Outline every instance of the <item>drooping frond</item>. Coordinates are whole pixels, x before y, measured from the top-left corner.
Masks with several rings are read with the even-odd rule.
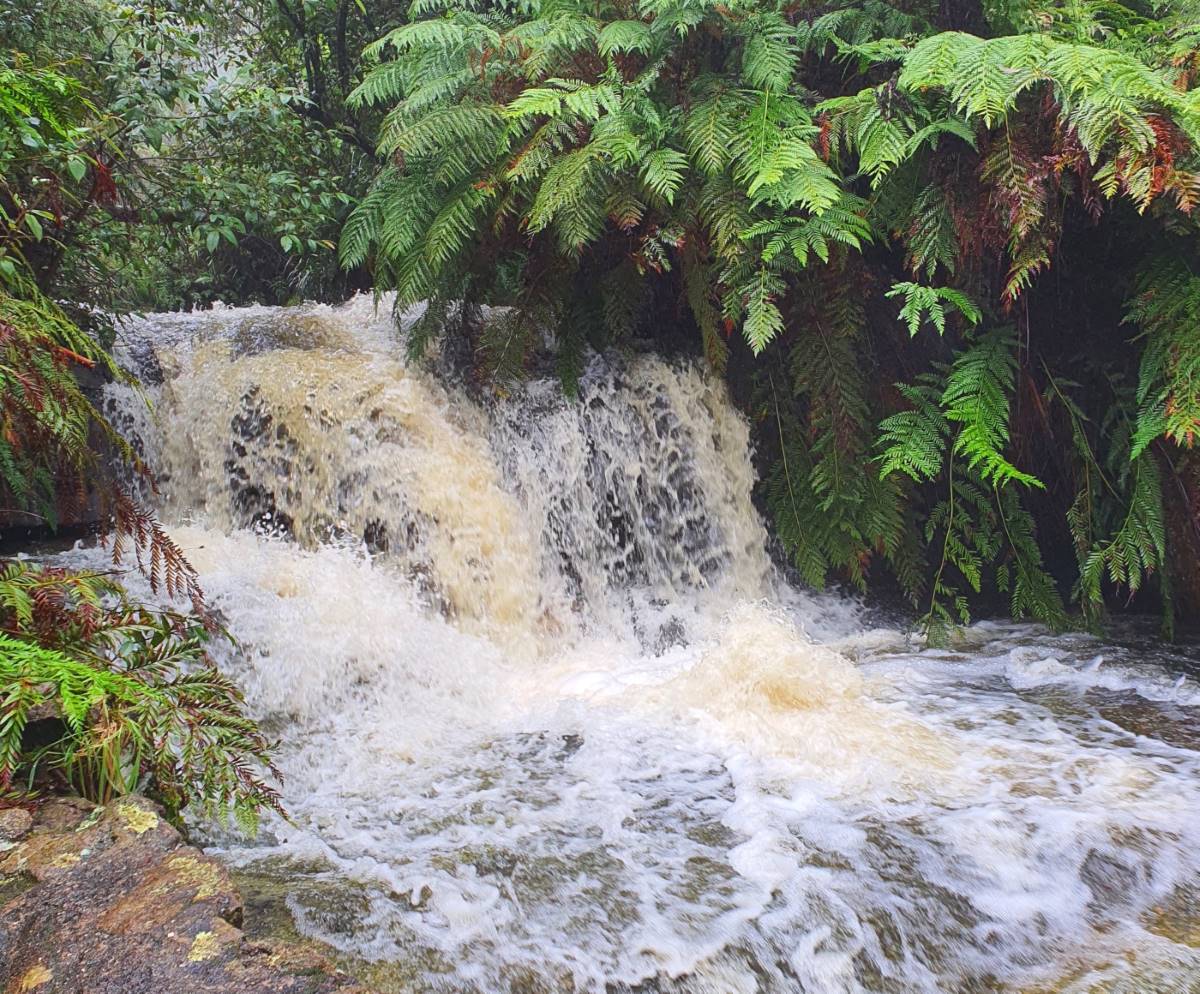
[[[1130,457],[1136,460],[1156,438],[1167,437],[1179,446],[1192,447],[1200,430],[1200,279],[1180,257],[1155,259],[1142,273],[1127,309],[1126,321],[1138,325],[1144,342],[1136,398],[1138,409],[1137,424]]]
[[[899,471],[919,483],[935,479],[943,470],[947,441],[951,427],[941,407],[942,388],[938,377],[927,373],[916,385],[898,384],[899,392],[912,407],[885,418],[879,425],[878,444],[880,451],[879,476],[885,480]]]
[[[950,306],[972,325],[978,324],[982,316],[978,307],[962,292],[949,287],[930,287],[910,282],[899,282],[884,296],[905,298],[898,317],[907,325],[910,336],[915,336],[926,319],[932,323],[940,335],[946,332],[946,306]]]
[[[1166,560],[1166,539],[1160,473],[1152,455],[1144,453],[1133,460],[1127,510],[1119,525],[1110,537],[1098,542],[1090,549],[1081,570],[1080,585],[1085,597],[1095,602],[1103,602],[1101,583],[1106,579],[1115,585],[1136,593],[1147,575],[1162,569]]]
[[[1009,440],[1009,395],[1012,391],[1016,367],[1014,335],[1010,329],[997,329],[983,335],[958,356],[951,367],[940,402],[946,420],[959,426],[953,448],[955,453],[965,459],[969,469],[976,470],[984,481],[998,488],[1012,481],[1039,488],[1044,486],[1037,478],[1016,468],[1003,454]]]

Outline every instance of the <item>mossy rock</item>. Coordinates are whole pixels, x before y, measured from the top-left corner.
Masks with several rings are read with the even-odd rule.
[[[30,832],[0,855],[0,992],[48,994],[159,994],[164,991],[192,994],[330,994],[360,991],[317,945],[250,941],[242,930],[243,902],[225,866],[187,844],[150,801],[133,796],[101,808],[77,800],[55,799],[39,808]]]

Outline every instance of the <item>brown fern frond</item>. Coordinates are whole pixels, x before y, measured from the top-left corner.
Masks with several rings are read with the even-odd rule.
[[[216,623],[207,607],[197,574],[184,552],[162,527],[150,510],[141,505],[125,487],[114,486],[111,510],[111,529],[104,541],[110,542],[111,559],[116,566],[124,563],[130,543],[136,568],[147,580],[154,593],[165,592],[170,599],[185,598],[207,626],[213,627]]]

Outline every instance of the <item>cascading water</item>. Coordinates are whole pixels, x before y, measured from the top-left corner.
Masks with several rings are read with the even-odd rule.
[[[127,387],[109,388],[108,411],[138,436],[161,475],[163,513],[243,647],[230,662],[256,711],[278,735],[290,824],[273,824],[253,845],[222,844],[234,864],[287,875],[288,905],[299,928],[363,959],[393,964],[381,974],[396,990],[506,992],[675,991],[688,994],[896,992],[1200,991],[1200,685],[1142,651],[1013,626],[976,626],[959,652],[910,651],[900,632],[863,630],[853,602],[792,591],[774,574],[754,507],[747,428],[716,383],[693,366],[649,358],[593,362],[575,402],[541,381],[506,399],[479,401],[400,360],[391,325],[363,299],[341,308],[254,309],[149,318],[126,331],[131,358],[153,382],[156,419]]]

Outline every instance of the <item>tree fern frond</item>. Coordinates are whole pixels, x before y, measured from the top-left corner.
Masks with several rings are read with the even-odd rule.
[[[1035,487],[1044,487],[1041,480],[1014,467],[1002,453],[1009,440],[1009,394],[1012,390],[1016,367],[1014,336],[1010,329],[997,329],[982,336],[957,357],[951,368],[941,400],[946,420],[960,426],[953,450],[965,459],[969,468],[978,471],[982,479],[998,488],[1013,481]]]
[[[936,379],[926,378],[923,382],[913,385],[897,384],[901,394],[912,406],[910,410],[898,412],[883,420],[879,425],[878,446],[880,453],[878,473],[881,479],[887,479],[899,471],[919,483],[933,480],[941,473],[951,427],[941,407],[941,389]]]
[[[915,336],[925,320],[931,321],[939,334],[944,334],[946,327],[946,306],[950,305],[972,325],[977,325],[983,316],[978,308],[963,292],[947,287],[929,287],[910,282],[898,282],[884,295],[889,298],[901,296],[905,299],[898,316],[907,326],[910,336]]]

